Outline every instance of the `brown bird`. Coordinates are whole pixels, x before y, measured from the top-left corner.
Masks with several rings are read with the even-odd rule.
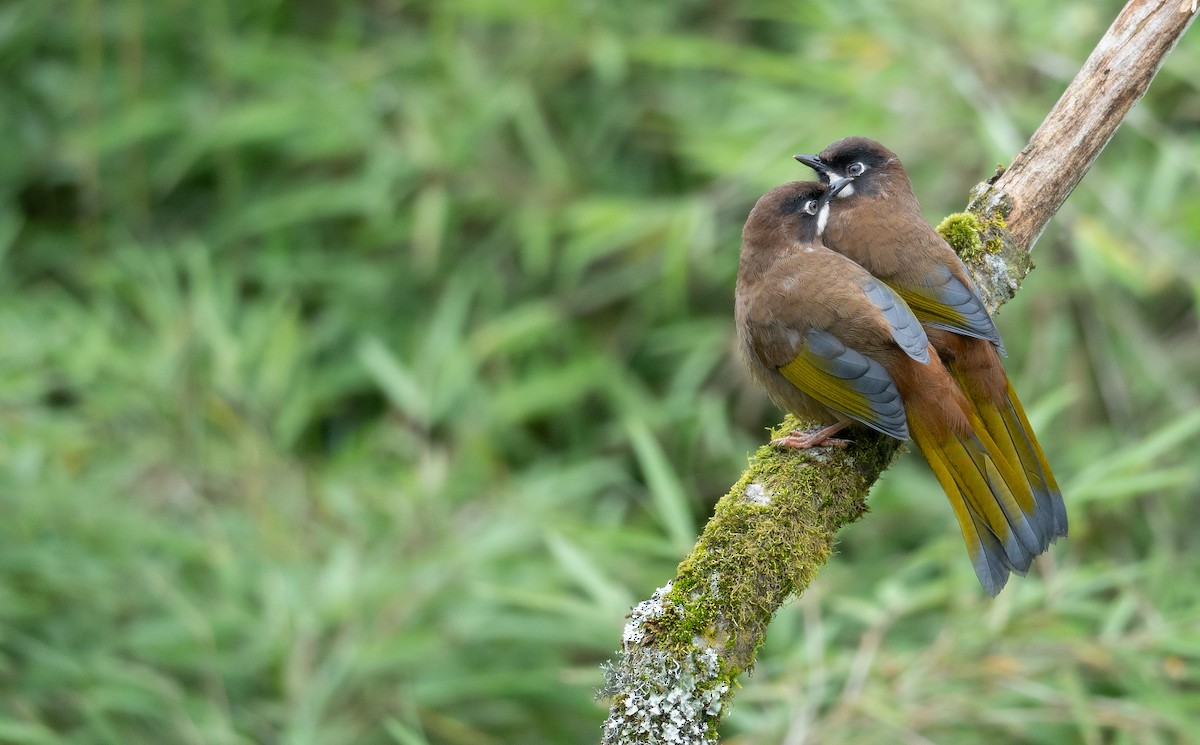
[[[745,224],[736,289],[736,321],[740,353],[754,378],[783,410],[830,425],[812,435],[793,433],[773,444],[804,449],[824,443],[841,428],[856,422],[903,441],[911,436],[940,479],[960,523],[977,576],[986,591],[994,596],[1004,585],[1011,570],[1026,571],[1039,541],[1021,506],[1032,501],[1026,480],[1008,463],[941,360],[911,309],[895,292],[856,263],[822,245],[820,233],[830,215],[829,200],[851,182],[847,178],[828,186],[807,182],[786,183],[761,197]]]
[[[1023,474],[1028,488],[1016,490],[1023,516],[1032,527],[1036,541],[1025,546],[1032,555],[1043,553],[1051,541],[1067,534],[1067,516],[1060,489],[999,357],[1004,350],[1000,336],[961,260],[943,238],[923,218],[909,178],[898,157],[880,143],[862,136],[836,141],[818,155],[796,155],[796,159],[816,170],[824,184],[849,179],[853,182],[841,188],[832,204],[821,238],[827,247],[857,262],[902,297],[922,323],[930,341],[1008,461]],[[945,487],[950,476],[933,468]],[[1020,501],[1025,492],[1032,496],[1032,501]]]

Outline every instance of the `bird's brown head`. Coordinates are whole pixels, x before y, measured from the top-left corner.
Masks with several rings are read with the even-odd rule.
[[[907,197],[912,195],[911,183],[898,156],[877,141],[864,137],[848,137],[833,143],[817,155],[795,155],[795,159],[815,170],[823,184],[827,184],[840,178],[846,178],[854,180],[837,195],[841,200],[858,195],[869,197]]]
[[[773,189],[761,197],[752,210],[743,229],[744,245],[749,249],[759,248],[781,250],[785,247],[816,242],[823,227],[823,216],[827,217],[828,211],[829,188],[823,184],[815,182],[789,182]]]

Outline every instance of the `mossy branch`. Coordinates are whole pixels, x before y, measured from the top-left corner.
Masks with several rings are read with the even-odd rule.
[[[677,742],[703,742],[714,740],[713,728],[738,675],[750,668],[773,615],[788,596],[805,588],[832,554],[835,532],[867,512],[866,491],[899,452],[898,440],[864,431],[847,449],[821,448],[805,451],[783,451],[767,445],[758,449],[742,477],[719,502],[691,554],[679,565],[675,579],[632,610],[617,658],[606,666],[607,685],[601,693],[615,698],[605,733],[604,743],[673,742],[648,736],[663,725],[682,738]],[[807,425],[789,415],[773,437]]]
[[[617,656],[605,666],[606,686],[600,693],[613,699],[602,738],[605,745],[644,743],[716,743],[716,729],[734,691],[738,675],[750,668],[774,613],[791,593],[801,593],[832,553],[836,532],[866,512],[866,492],[899,451],[897,441],[871,434],[856,435],[855,444],[843,450],[822,448],[806,452],[783,452],[764,446],[754,455],[745,474],[720,501],[691,554],[681,562],[674,579],[632,610]],[[974,189],[966,212],[950,216],[938,228],[971,268],[991,311],[1013,296],[1031,267],[1030,250],[1047,223],[1085,173],[1134,103],[1143,95],[1166,56],[1196,15],[1189,1],[1130,0],[1044,122],[1011,165]],[[776,434],[805,425],[789,417]]]

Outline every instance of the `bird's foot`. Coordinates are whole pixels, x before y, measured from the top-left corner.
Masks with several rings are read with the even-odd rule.
[[[824,446],[844,448],[851,444],[850,440],[831,437],[846,425],[842,423],[838,423],[809,434],[799,430],[793,430],[785,437],[773,439],[770,444],[775,447],[795,449],[808,449],[819,446]]]

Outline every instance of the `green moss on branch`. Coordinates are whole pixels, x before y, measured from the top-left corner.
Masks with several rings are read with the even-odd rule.
[[[706,742],[738,675],[751,667],[769,622],[788,595],[804,589],[831,555],[837,530],[866,513],[866,491],[899,450],[896,441],[870,432],[856,431],[853,444],[843,450],[823,448],[797,452],[762,446],[741,479],[719,503],[691,554],[682,561],[672,582],[635,608],[623,638],[623,653],[606,670],[608,682],[603,694],[615,697],[604,743],[650,742],[636,733],[663,732],[657,725],[676,727],[668,731],[693,733],[671,742]],[[803,426],[790,416],[775,435]],[[688,693],[668,694],[677,688],[682,675]],[[683,662],[663,667],[660,657]],[[647,675],[646,670],[663,670],[663,675]],[[666,717],[655,725],[646,718]],[[674,702],[661,698],[675,694]]]

